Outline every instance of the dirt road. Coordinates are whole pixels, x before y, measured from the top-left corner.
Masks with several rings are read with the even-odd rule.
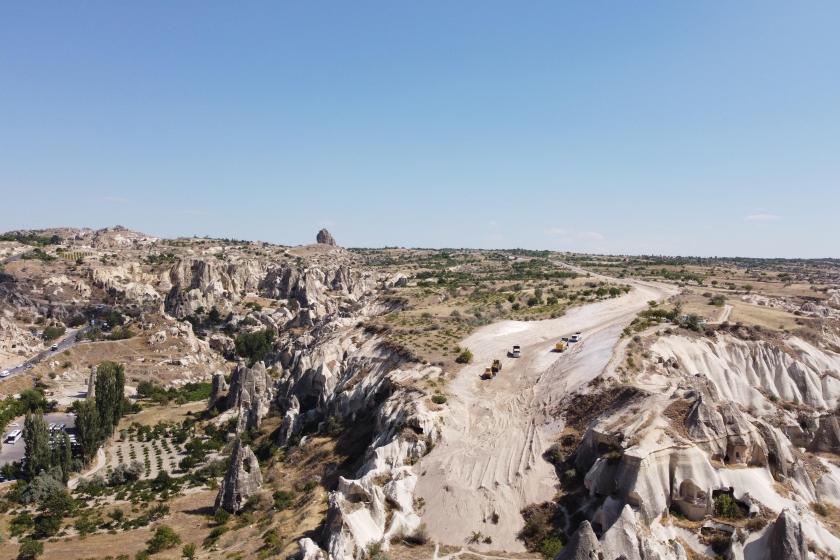
[[[441,442],[415,467],[420,476],[415,495],[424,500],[423,519],[432,537],[443,544],[463,545],[474,531],[492,540],[479,548],[485,550],[523,551],[522,543],[515,537],[524,524],[520,512],[525,506],[550,500],[555,493],[558,482],[552,466],[541,457],[563,427],[548,413],[563,397],[601,374],[609,363],[622,330],[650,300],[658,300],[677,292],[669,287],[644,282],[626,282],[635,288],[627,295],[573,309],[561,318],[543,321],[525,322],[507,321],[482,327],[462,343],[474,352],[474,362],[460,371],[450,385],[451,415],[444,429]],[[560,355],[551,351],[559,337],[583,331],[583,340]],[[478,377],[495,357],[503,361],[503,369],[495,379],[484,381]],[[522,358],[508,358],[506,353],[514,343],[522,346]]]

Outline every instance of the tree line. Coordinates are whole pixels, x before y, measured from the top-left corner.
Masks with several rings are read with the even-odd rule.
[[[95,398],[75,402],[73,408],[76,415],[75,427],[77,435],[77,442],[82,465],[89,463],[102,443],[113,434],[114,430],[127,408],[124,397],[125,377],[123,365],[112,362],[103,362],[96,369]],[[24,424],[23,435],[25,450],[23,474],[25,479],[31,481],[42,472],[52,472],[59,474],[56,468],[60,470],[60,478],[66,484],[70,472],[80,466],[74,462],[72,445],[68,435],[63,432],[57,435],[53,440],[42,411],[27,413]]]

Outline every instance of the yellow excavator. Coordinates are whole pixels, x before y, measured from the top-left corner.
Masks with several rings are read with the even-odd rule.
[[[498,372],[502,369],[502,365],[500,360],[497,359],[493,361],[491,366],[486,368],[484,372],[481,376],[482,379],[491,379],[495,377]]]
[[[560,341],[555,344],[554,351],[560,353],[564,352],[565,351],[567,347],[567,343],[564,341]]]

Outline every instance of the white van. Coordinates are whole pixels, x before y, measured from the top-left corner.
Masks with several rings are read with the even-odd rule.
[[[22,430],[18,429],[14,430],[7,435],[3,443],[9,444],[13,444],[20,440],[22,436]]]

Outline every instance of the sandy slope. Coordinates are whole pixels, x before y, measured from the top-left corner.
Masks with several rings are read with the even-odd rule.
[[[562,427],[547,413],[560,399],[602,373],[609,362],[622,330],[649,301],[673,294],[672,288],[648,283],[632,282],[634,290],[622,297],[576,308],[559,319],[530,322],[505,321],[481,328],[462,343],[475,354],[474,363],[463,368],[450,385],[450,405],[452,413],[443,432],[441,441],[416,467],[420,477],[415,494],[426,502],[422,517],[433,538],[444,544],[462,545],[474,530],[492,538],[492,543],[482,547],[487,550],[523,551],[523,546],[515,537],[524,524],[519,511],[527,505],[547,501],[554,496],[557,480],[553,467],[541,457]],[[557,339],[579,330],[584,332],[584,340],[560,355],[550,351]],[[478,377],[494,358],[502,359],[503,369],[496,379],[482,382]],[[506,358],[506,352],[515,343],[523,347],[523,358]]]

